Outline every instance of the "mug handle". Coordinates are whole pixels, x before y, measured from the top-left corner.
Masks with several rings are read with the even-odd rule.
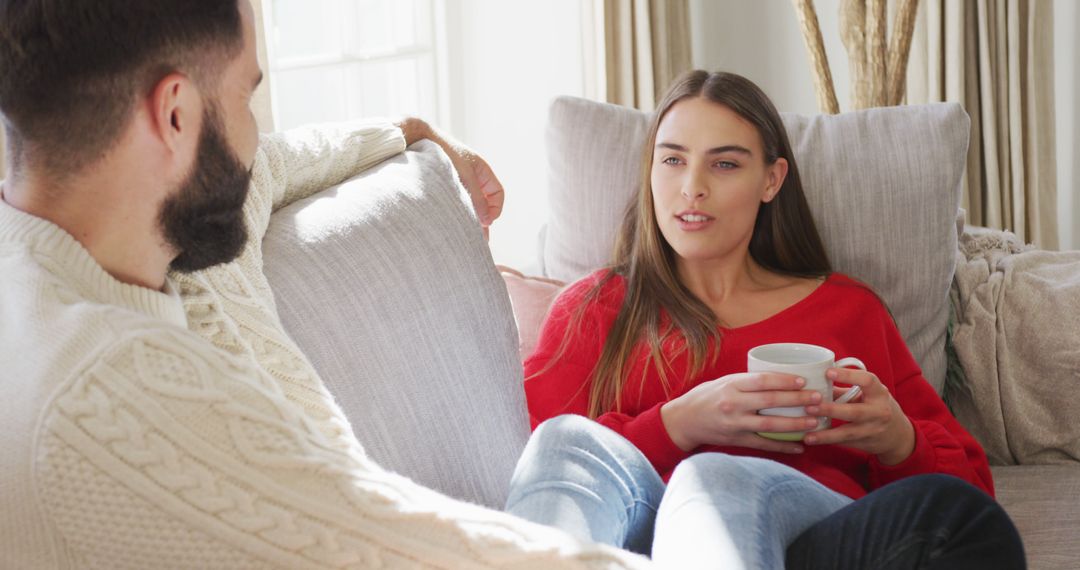
[[[848,357],[840,360],[835,363],[834,367],[838,368],[851,367],[856,367],[866,372],[867,368],[861,360],[853,357]],[[841,404],[846,403],[857,397],[861,392],[861,386],[853,386],[833,403],[837,403]]]

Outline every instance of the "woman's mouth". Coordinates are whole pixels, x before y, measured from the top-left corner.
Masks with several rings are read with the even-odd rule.
[[[680,228],[684,231],[698,231],[706,228],[716,219],[711,216],[698,211],[686,211],[678,213],[675,217]]]

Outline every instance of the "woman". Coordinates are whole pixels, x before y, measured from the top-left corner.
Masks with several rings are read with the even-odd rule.
[[[995,567],[1023,567],[1022,547],[1009,519],[992,500],[992,480],[983,450],[952,416],[923,377],[887,310],[870,288],[832,270],[808,209],[788,139],[775,107],[757,86],[736,74],[696,71],[679,78],[657,109],[644,154],[644,182],[619,234],[615,264],[570,286],[554,303],[534,353],[525,361],[527,397],[533,426],[565,413],[592,418],[596,423],[559,418],[538,430],[516,473],[508,509],[516,514],[620,546],[671,559],[681,550],[684,563],[725,561],[752,567],[792,567],[916,567],[919,560],[954,568],[992,560]],[[862,388],[862,395],[847,404],[825,402],[793,375],[745,373],[748,349],[774,342],[809,342],[864,361],[869,371],[831,369],[830,379]],[[809,432],[801,442],[775,441],[758,433],[806,431],[818,425],[820,416],[832,419],[832,428]],[[759,409],[805,405],[806,417],[759,416]]]

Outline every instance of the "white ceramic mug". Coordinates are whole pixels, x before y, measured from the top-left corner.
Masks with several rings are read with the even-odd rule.
[[[866,367],[859,359],[850,357],[836,361],[834,353],[826,348],[810,344],[792,343],[778,343],[758,346],[750,350],[747,355],[749,372],[777,372],[794,375],[806,379],[805,389],[818,391],[822,396],[822,402],[829,402],[833,400],[833,382],[825,377],[828,368],[853,366],[866,371]],[[758,414],[791,417],[801,417],[807,415],[803,406],[770,408],[759,410]],[[758,432],[761,436],[773,439],[787,441],[802,441],[806,431],[797,432]],[[862,389],[858,386],[854,386],[837,399],[836,403],[845,403],[858,396]],[[830,424],[829,418],[821,418],[817,427],[808,431],[816,431],[828,428]]]

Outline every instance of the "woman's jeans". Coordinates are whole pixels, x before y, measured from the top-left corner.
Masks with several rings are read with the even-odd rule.
[[[667,486],[636,447],[616,433],[582,416],[560,416],[542,424],[532,436],[514,474],[506,511],[532,521],[560,528],[583,540],[603,543],[650,555],[661,568],[882,568],[1025,568],[1024,555],[1018,534],[1001,507],[982,491],[952,476],[924,475],[908,478],[877,490],[854,502],[787,466],[768,460],[715,453],[696,454],[678,465]]]

